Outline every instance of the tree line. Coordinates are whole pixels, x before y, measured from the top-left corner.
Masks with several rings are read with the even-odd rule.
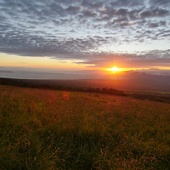
[[[58,85],[53,83],[47,82],[49,81],[44,82],[40,80],[41,81],[36,80],[32,80],[18,79],[0,78],[0,84],[3,85],[8,85],[20,87],[38,88],[46,89],[61,90],[75,91],[84,92],[97,93],[106,94],[115,95],[126,96],[125,92],[113,88],[109,88],[105,87],[106,88],[102,88],[96,87],[98,88],[86,87],[75,87],[67,85]]]

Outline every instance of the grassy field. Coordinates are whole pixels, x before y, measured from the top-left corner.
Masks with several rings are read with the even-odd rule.
[[[169,170],[170,166],[170,104],[144,100],[139,100],[132,98],[106,95],[102,94],[61,91],[23,88],[4,86],[0,86],[0,169],[9,170],[21,169],[40,170],[70,170],[91,170],[142,170],[146,169],[151,170]]]

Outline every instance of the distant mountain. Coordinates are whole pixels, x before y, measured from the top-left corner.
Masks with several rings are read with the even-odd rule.
[[[157,91],[169,91],[170,93],[170,75],[168,74],[151,74],[147,72],[139,71],[126,71],[119,75],[108,75],[108,79],[114,87],[115,88],[123,90],[140,90]],[[109,85],[110,87],[110,85],[107,81],[107,85]]]
[[[170,77],[170,70],[163,70],[156,68],[152,68],[148,69],[145,69],[137,70],[137,72],[142,72],[147,74],[156,75],[161,75],[163,76],[166,75],[164,76],[169,75]]]

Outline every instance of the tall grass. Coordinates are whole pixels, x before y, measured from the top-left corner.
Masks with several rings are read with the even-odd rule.
[[[33,169],[50,170],[57,169],[61,170],[67,169],[88,170],[92,169],[105,170],[123,169],[130,170],[142,169],[154,170],[152,169],[168,170],[170,166],[170,104],[156,102],[136,100],[132,98],[76,92],[58,91],[11,87],[5,86],[0,86],[0,169],[25,169]]]

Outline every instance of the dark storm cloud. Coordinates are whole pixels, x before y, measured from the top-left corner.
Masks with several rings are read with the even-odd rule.
[[[54,58],[67,59],[81,59],[92,64],[97,64],[106,60],[100,55],[96,55],[96,52],[103,54],[100,48],[102,45],[119,44],[134,42],[143,42],[147,40],[160,39],[168,40],[169,34],[168,29],[170,24],[169,19],[170,15],[169,6],[170,5],[169,0],[151,0],[147,1],[135,0],[67,0],[14,0],[0,0],[0,52],[16,54],[26,56],[49,56]],[[115,54],[111,52],[105,57],[109,60]],[[135,61],[135,57],[138,58],[138,55],[131,59]],[[128,55],[123,55],[125,59]],[[99,61],[92,58],[100,59]]]

